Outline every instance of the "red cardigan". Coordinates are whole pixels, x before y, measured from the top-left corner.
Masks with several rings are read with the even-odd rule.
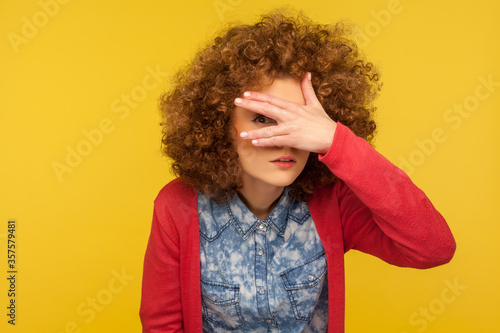
[[[328,268],[329,312],[328,333],[344,332],[345,287],[344,282],[344,253],[353,248],[376,256],[393,265],[424,269],[446,263],[452,258],[455,250],[455,242],[447,224],[422,191],[415,186],[406,174],[378,153],[364,140],[356,136],[339,122],[332,145],[327,154],[318,157],[336,175],[343,180],[317,190],[308,205],[326,254]],[[151,233],[145,255],[140,315],[144,332],[202,332],[202,310],[201,305],[199,227],[196,191],[177,179],[164,186],[156,199]]]

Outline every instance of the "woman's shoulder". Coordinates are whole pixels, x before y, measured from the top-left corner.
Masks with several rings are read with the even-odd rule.
[[[170,210],[175,209],[179,210],[184,208],[195,208],[196,206],[197,191],[179,178],[176,178],[165,185],[159,192],[154,202],[156,209],[163,209],[168,207]]]

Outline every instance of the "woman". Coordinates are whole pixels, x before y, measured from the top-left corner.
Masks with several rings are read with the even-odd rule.
[[[155,201],[153,224],[145,258],[141,309],[140,313],[144,332],[344,332],[344,253],[353,248],[374,255],[391,264],[422,269],[447,263],[455,252],[455,242],[447,224],[422,191],[413,184],[407,175],[374,150],[369,143],[375,131],[372,103],[379,89],[379,74],[372,64],[362,59],[355,44],[346,37],[349,31],[342,23],[332,26],[315,24],[302,15],[290,16],[280,10],[263,17],[256,25],[235,25],[198,53],[190,65],[178,73],[175,87],[163,96],[161,103],[164,151],[173,161],[173,170],[179,178],[163,187]]]

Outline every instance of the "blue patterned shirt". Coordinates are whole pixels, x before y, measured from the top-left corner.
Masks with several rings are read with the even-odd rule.
[[[245,205],[236,194],[228,204],[218,204],[207,196],[200,193],[198,197],[198,209],[200,229],[201,291],[204,332],[326,332],[328,315],[327,267],[325,253],[308,208],[306,204],[290,199],[286,188],[278,203],[269,216],[263,220],[256,217]]]

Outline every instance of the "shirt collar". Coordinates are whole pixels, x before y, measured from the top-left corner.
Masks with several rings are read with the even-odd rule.
[[[245,239],[262,223],[270,226],[279,236],[284,237],[288,218],[288,211],[291,206],[291,200],[288,195],[288,187],[286,187],[283,192],[277,204],[269,216],[262,220],[255,216],[241,200],[236,193],[233,198],[227,205],[227,210],[230,216],[231,221],[242,238]]]

